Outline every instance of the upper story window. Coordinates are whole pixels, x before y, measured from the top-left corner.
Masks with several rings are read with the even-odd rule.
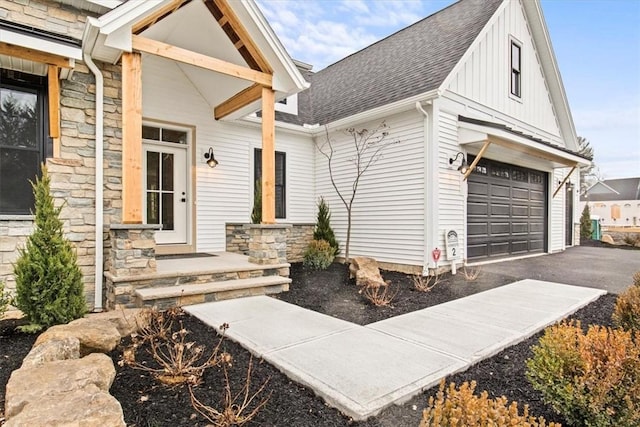
[[[511,82],[510,91],[511,95],[516,97],[521,98],[521,88],[522,84],[521,80],[521,46],[516,42],[512,40],[511,43]]]
[[[46,134],[45,112],[46,94],[46,78],[12,71],[0,70],[0,214],[9,215],[29,215],[34,208],[34,197],[30,182],[40,175],[40,165],[51,152],[52,146]]]

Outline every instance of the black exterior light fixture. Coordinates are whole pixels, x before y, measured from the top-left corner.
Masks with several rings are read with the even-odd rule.
[[[461,164],[457,169],[461,174],[465,174],[466,173],[468,169],[468,165],[463,152],[458,152],[455,156],[455,157],[449,159],[449,164],[451,165],[456,161],[457,161],[460,156],[462,156],[462,160]]]
[[[218,161],[215,158],[212,147],[210,147],[207,153],[204,153],[204,156],[206,160],[207,158],[206,162],[209,167],[214,168],[218,165]]]

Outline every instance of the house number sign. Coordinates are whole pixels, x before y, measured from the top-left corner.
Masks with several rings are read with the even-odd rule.
[[[454,230],[447,230],[445,236],[446,252],[446,256],[448,260],[457,260],[461,259],[461,251],[459,245],[458,233]]]

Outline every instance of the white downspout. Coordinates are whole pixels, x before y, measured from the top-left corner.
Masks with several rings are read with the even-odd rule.
[[[423,213],[424,223],[423,230],[424,234],[423,267],[422,275],[425,276],[429,275],[429,270],[431,266],[431,242],[430,240],[431,220],[430,216],[433,214],[432,207],[429,201],[432,196],[429,194],[430,190],[429,185],[429,178],[431,174],[431,168],[429,156],[429,149],[431,141],[430,125],[429,123],[430,117],[428,112],[423,108],[421,103],[418,100],[415,105],[417,110],[424,116],[424,157],[423,161],[424,167],[424,200]],[[427,105],[431,105],[431,101],[427,101]]]
[[[96,95],[95,93],[96,107],[95,140],[95,292],[94,311],[98,312],[103,310],[102,302],[103,292],[103,235],[104,221],[103,217],[104,205],[103,191],[104,181],[103,177],[104,141],[104,85],[103,74],[93,61],[89,54],[84,53],[83,58],[88,67],[95,77]]]

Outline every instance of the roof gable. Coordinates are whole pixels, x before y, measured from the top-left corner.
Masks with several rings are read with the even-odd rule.
[[[308,90],[309,103],[305,107],[311,109],[311,114],[306,112],[302,116],[313,121],[307,124],[326,124],[365,111],[434,90],[438,89],[494,13],[503,0],[462,0],[349,56],[308,77],[312,87]],[[301,121],[290,117],[294,121]]]
[[[632,178],[610,179],[607,180],[599,181],[590,187],[586,192],[585,196],[581,197],[581,200],[594,201],[611,201],[634,200],[640,200],[640,177],[636,177]]]

